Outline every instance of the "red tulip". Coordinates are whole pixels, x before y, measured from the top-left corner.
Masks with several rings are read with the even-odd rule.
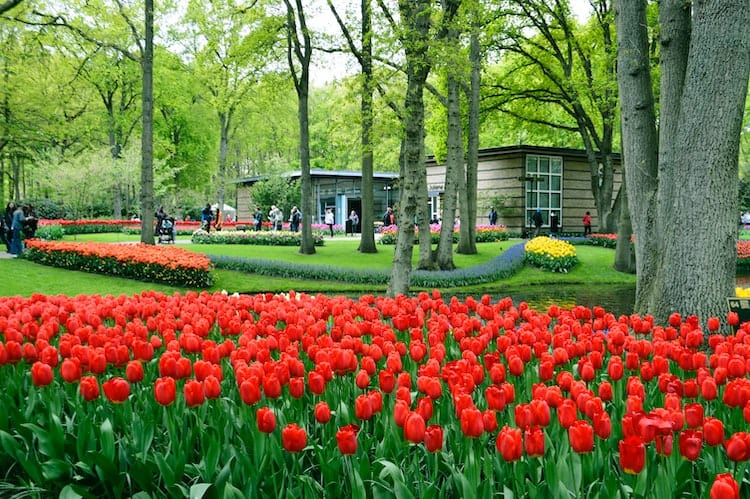
[[[544,432],[539,426],[535,426],[526,429],[524,432],[524,447],[526,454],[530,457],[540,457],[544,455],[545,449],[545,437]]]
[[[594,435],[593,427],[587,422],[583,420],[576,420],[568,429],[569,441],[572,449],[578,453],[587,453],[593,451],[594,441],[593,437]]]
[[[498,425],[497,421],[496,412],[491,410],[487,410],[481,413],[482,417],[481,418],[483,431],[485,431],[488,433],[492,433],[496,430]],[[467,431],[474,433],[479,431],[479,426],[476,421],[468,421],[467,424]],[[467,435],[477,439],[473,435]],[[462,414],[462,416],[466,411],[466,409]],[[463,425],[462,430],[463,432]]]
[[[292,397],[296,399],[301,398],[304,394],[304,378],[300,377],[292,377],[289,381],[289,392]]]
[[[80,360],[77,358],[65,358],[60,367],[61,376],[66,382],[70,383],[78,380],[81,378],[82,372],[80,365]]]
[[[210,399],[215,399],[219,397],[221,393],[221,387],[220,382],[218,378],[212,374],[206,377],[203,381],[203,385],[205,396]]]
[[[141,362],[137,360],[129,361],[126,367],[126,376],[127,380],[131,383],[137,383],[142,381],[144,377],[144,373],[143,366]]]
[[[521,458],[523,448],[522,443],[522,434],[521,429],[504,426],[498,434],[496,438],[496,447],[505,461],[510,462],[518,460]]]
[[[707,321],[707,326],[709,330],[709,331],[713,332],[718,330],[720,326],[720,322],[718,318],[714,317],[710,317]]]
[[[703,440],[701,431],[689,430],[685,430],[680,433],[678,441],[680,454],[686,459],[690,461],[694,461],[699,457],[702,447]]]
[[[601,411],[594,414],[592,420],[594,431],[597,437],[604,440],[608,438],[611,434],[612,427],[610,418],[608,413],[604,411]]]
[[[598,388],[598,395],[601,400],[607,402],[611,401],[613,397],[613,388],[611,384],[607,381],[603,381]]]
[[[351,455],[356,453],[357,449],[357,433],[360,428],[356,425],[348,425],[339,429],[336,434],[336,439],[339,450],[343,455]]]
[[[318,423],[325,424],[330,420],[331,416],[331,411],[328,405],[325,401],[321,401],[316,404],[314,411],[315,418]]]
[[[411,411],[406,417],[403,428],[404,428],[404,437],[410,442],[415,443],[419,443],[423,441],[425,436],[426,426],[424,419],[416,412]]]
[[[712,377],[708,377],[700,384],[701,392],[701,396],[704,400],[708,401],[716,399],[718,391],[717,386],[716,380]]]
[[[723,473],[721,474],[717,474],[710,490],[710,499],[740,499],[739,485],[730,473]]]
[[[577,409],[575,403],[570,399],[564,399],[560,405],[557,409],[558,419],[562,427],[566,429],[570,428],[577,418]]]
[[[550,408],[546,401],[547,400],[541,400],[533,399],[529,404],[531,415],[532,424],[538,426],[545,427],[549,425],[551,418]]]
[[[191,379],[186,382],[183,387],[184,398],[188,407],[192,407],[202,405],[205,400],[205,395],[203,389],[203,384],[195,379]]]
[[[114,403],[121,403],[125,401],[130,394],[130,386],[126,379],[119,377],[114,377],[103,383],[102,388],[107,398]]]
[[[271,433],[275,430],[276,426],[276,417],[273,411],[268,407],[260,407],[256,412],[256,419],[258,428],[261,432],[266,433]]]
[[[364,369],[360,369],[355,378],[355,383],[357,387],[364,390],[368,388],[370,383],[370,377]]]
[[[384,393],[391,393],[395,387],[395,378],[393,372],[384,368],[383,370],[379,371],[378,376],[380,390]]]
[[[154,386],[154,397],[158,403],[164,406],[170,405],[176,399],[176,383],[173,377],[161,377],[156,380]]]
[[[725,450],[729,459],[736,462],[747,461],[750,457],[750,433],[744,432],[737,432],[729,437],[724,443]]]
[[[363,420],[367,420],[371,419],[373,414],[372,403],[370,399],[367,395],[359,395],[355,401],[355,414],[358,419]]]
[[[425,446],[429,452],[437,452],[441,450],[443,445],[443,428],[438,425],[431,425],[426,428],[425,432],[424,439]]]
[[[722,444],[724,441],[724,426],[722,421],[713,417],[705,417],[703,421],[703,437],[707,445],[712,446],[716,446]]]
[[[99,397],[100,391],[98,382],[96,377],[92,376],[85,376],[80,378],[79,391],[83,397],[87,401],[91,401]]]
[[[433,406],[432,399],[428,397],[421,397],[417,402],[417,407],[416,411],[422,416],[426,423],[428,421],[432,418],[433,412]]]
[[[487,407],[493,410],[502,411],[505,407],[505,394],[502,389],[495,385],[489,385],[485,390],[485,397],[487,401]]]
[[[32,381],[35,386],[46,386],[52,383],[53,379],[53,374],[51,366],[36,360],[33,364],[31,370]]]
[[[686,404],[684,409],[685,421],[688,428],[696,428],[702,426],[704,417],[704,409],[702,405],[698,403],[689,403],[691,404]]]
[[[257,379],[253,378],[253,379],[243,381],[240,386],[240,396],[244,403],[248,405],[252,405],[259,401],[261,396],[260,388]]]
[[[279,398],[281,394],[281,383],[277,375],[273,373],[265,375],[262,381],[263,391],[266,397],[273,399]]]
[[[305,448],[307,441],[307,435],[305,430],[296,424],[292,423],[282,429],[282,445],[285,450],[293,453],[300,452]]]
[[[634,436],[629,436],[624,439],[619,441],[619,450],[620,466],[626,473],[635,474],[640,473],[645,465],[646,449],[643,441],[640,437]]]
[[[308,374],[308,385],[310,392],[316,395],[321,395],[324,391],[326,382],[324,377],[319,373],[315,371],[310,371]]]
[[[406,419],[409,414],[410,410],[408,403],[402,400],[397,400],[394,406],[394,421],[397,426],[403,427]]]

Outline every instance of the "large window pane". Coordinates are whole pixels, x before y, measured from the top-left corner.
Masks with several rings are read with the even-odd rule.
[[[562,173],[562,159],[560,158],[552,158],[551,163],[551,173],[559,174]]]
[[[548,208],[549,206],[549,194],[547,193],[540,193],[539,196],[539,207],[544,208]]]
[[[537,206],[537,202],[536,193],[534,192],[527,192],[527,207],[531,208],[535,208]]]
[[[549,158],[541,157],[539,159],[539,169],[540,173],[549,173],[549,165],[550,161]]]
[[[527,173],[536,173],[537,171],[537,157],[533,156],[528,156],[526,162],[526,169]]]
[[[550,200],[551,204],[550,207],[553,208],[560,209],[561,207],[561,195],[558,193],[552,193],[551,196]]]
[[[560,191],[561,189],[561,177],[557,176],[552,176],[551,179],[551,186],[550,190],[555,191]]]
[[[538,188],[540,191],[545,190],[549,190],[549,187],[548,176],[542,176],[539,180],[538,184]]]

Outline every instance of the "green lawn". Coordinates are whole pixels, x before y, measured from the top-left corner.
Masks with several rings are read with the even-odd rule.
[[[53,268],[17,259],[0,259],[0,271],[4,277],[0,295],[18,295],[29,296],[34,293],[75,295],[80,294],[135,294],[151,289],[167,293],[184,292],[184,288]],[[557,274],[526,267],[510,278],[497,282],[468,287],[440,290],[446,293],[474,294],[508,292],[534,285],[559,285],[634,284],[636,276],[615,272],[612,268],[615,251],[593,246],[576,246],[580,264],[567,274]],[[355,268],[390,268],[393,246],[378,246],[378,254],[362,254],[356,251],[358,241],[341,239],[326,242],[325,246],[316,248],[315,255],[301,255],[296,247],[280,247],[237,245],[199,245],[185,244],[180,247],[209,254],[239,256]],[[292,289],[306,292],[336,294],[384,293],[386,287],[325,281],[297,280],[258,276],[223,270],[213,270],[214,284],[209,291],[248,292],[280,292]],[[454,255],[454,261],[460,267],[474,265],[488,260],[521,241],[515,240],[498,243],[478,244],[478,255]],[[75,237],[79,241],[90,240],[110,242],[138,241],[138,237],[121,234],[94,234]]]

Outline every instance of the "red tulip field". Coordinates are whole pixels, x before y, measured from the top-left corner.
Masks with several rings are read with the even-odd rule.
[[[615,316],[600,307],[535,310],[507,299],[446,298],[436,292],[392,299],[367,295],[356,299],[319,295],[235,295],[187,292],[170,296],[152,292],[131,296],[44,296],[0,298],[0,497],[21,494],[44,497],[522,497],[537,498],[696,497],[729,498],[750,495],[747,463],[750,458],[750,323],[740,325],[735,313],[721,319],[671,316],[667,324],[655,324],[650,316]]]

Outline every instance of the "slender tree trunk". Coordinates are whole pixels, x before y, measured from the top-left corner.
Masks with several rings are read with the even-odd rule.
[[[145,0],[145,29],[144,50],[142,56],[142,109],[143,113],[141,183],[141,242],[148,244],[154,244],[154,210],[153,187],[153,60],[153,0]]]
[[[419,197],[420,175],[425,176],[424,131],[424,112],[423,89],[430,67],[427,58],[427,47],[430,24],[428,0],[419,0],[409,1],[403,0],[398,3],[402,21],[405,28],[404,42],[406,57],[407,88],[404,109],[404,125],[405,129],[403,174],[400,181],[400,197],[397,213],[398,232],[392,268],[387,292],[389,296],[408,293],[412,267],[411,263],[414,240],[412,227]]]
[[[628,203],[626,176],[623,174],[622,182],[619,195],[620,197],[620,203],[618,229],[617,235],[618,235],[615,252],[615,259],[614,268],[618,271],[628,273],[635,273],[635,253],[631,242],[632,228]]]
[[[311,216],[313,212],[313,200],[310,167],[309,140],[309,117],[308,94],[308,83],[305,78],[304,84],[300,86],[304,89],[299,93],[299,111],[300,139],[301,187],[301,203],[303,218],[301,229],[301,242],[300,253],[305,254],[313,254],[316,252],[312,236],[311,221]]]
[[[363,253],[376,253],[377,249],[374,237],[374,223],[373,214],[374,210],[373,151],[371,141],[373,121],[373,82],[372,59],[372,33],[370,0],[361,0],[362,23],[361,30],[361,39],[362,47],[361,54],[362,76],[363,80],[361,102],[362,128],[361,144],[362,148],[362,179],[361,183],[362,205],[360,216],[360,226],[361,236],[358,250]]]
[[[481,57],[478,30],[482,28],[474,23],[470,41],[470,60],[471,68],[468,101],[468,130],[466,164],[466,177],[465,196],[459,195],[459,208],[461,213],[467,213],[466,219],[471,223],[461,225],[459,243],[455,252],[462,254],[477,254],[476,237],[477,203],[478,175],[479,125],[479,109],[481,74]]]
[[[231,124],[231,112],[219,112],[220,132],[220,142],[218,164],[217,188],[216,195],[218,206],[218,210],[223,210],[225,202],[226,176],[228,149],[229,136]]]
[[[451,270],[455,268],[453,257],[453,243],[454,223],[459,194],[465,191],[465,174],[459,87],[459,83],[454,72],[449,67],[447,79],[447,119],[448,123],[446,168],[441,231],[436,256],[437,266],[442,270]],[[466,213],[461,212],[461,226],[473,223],[468,218]]]

